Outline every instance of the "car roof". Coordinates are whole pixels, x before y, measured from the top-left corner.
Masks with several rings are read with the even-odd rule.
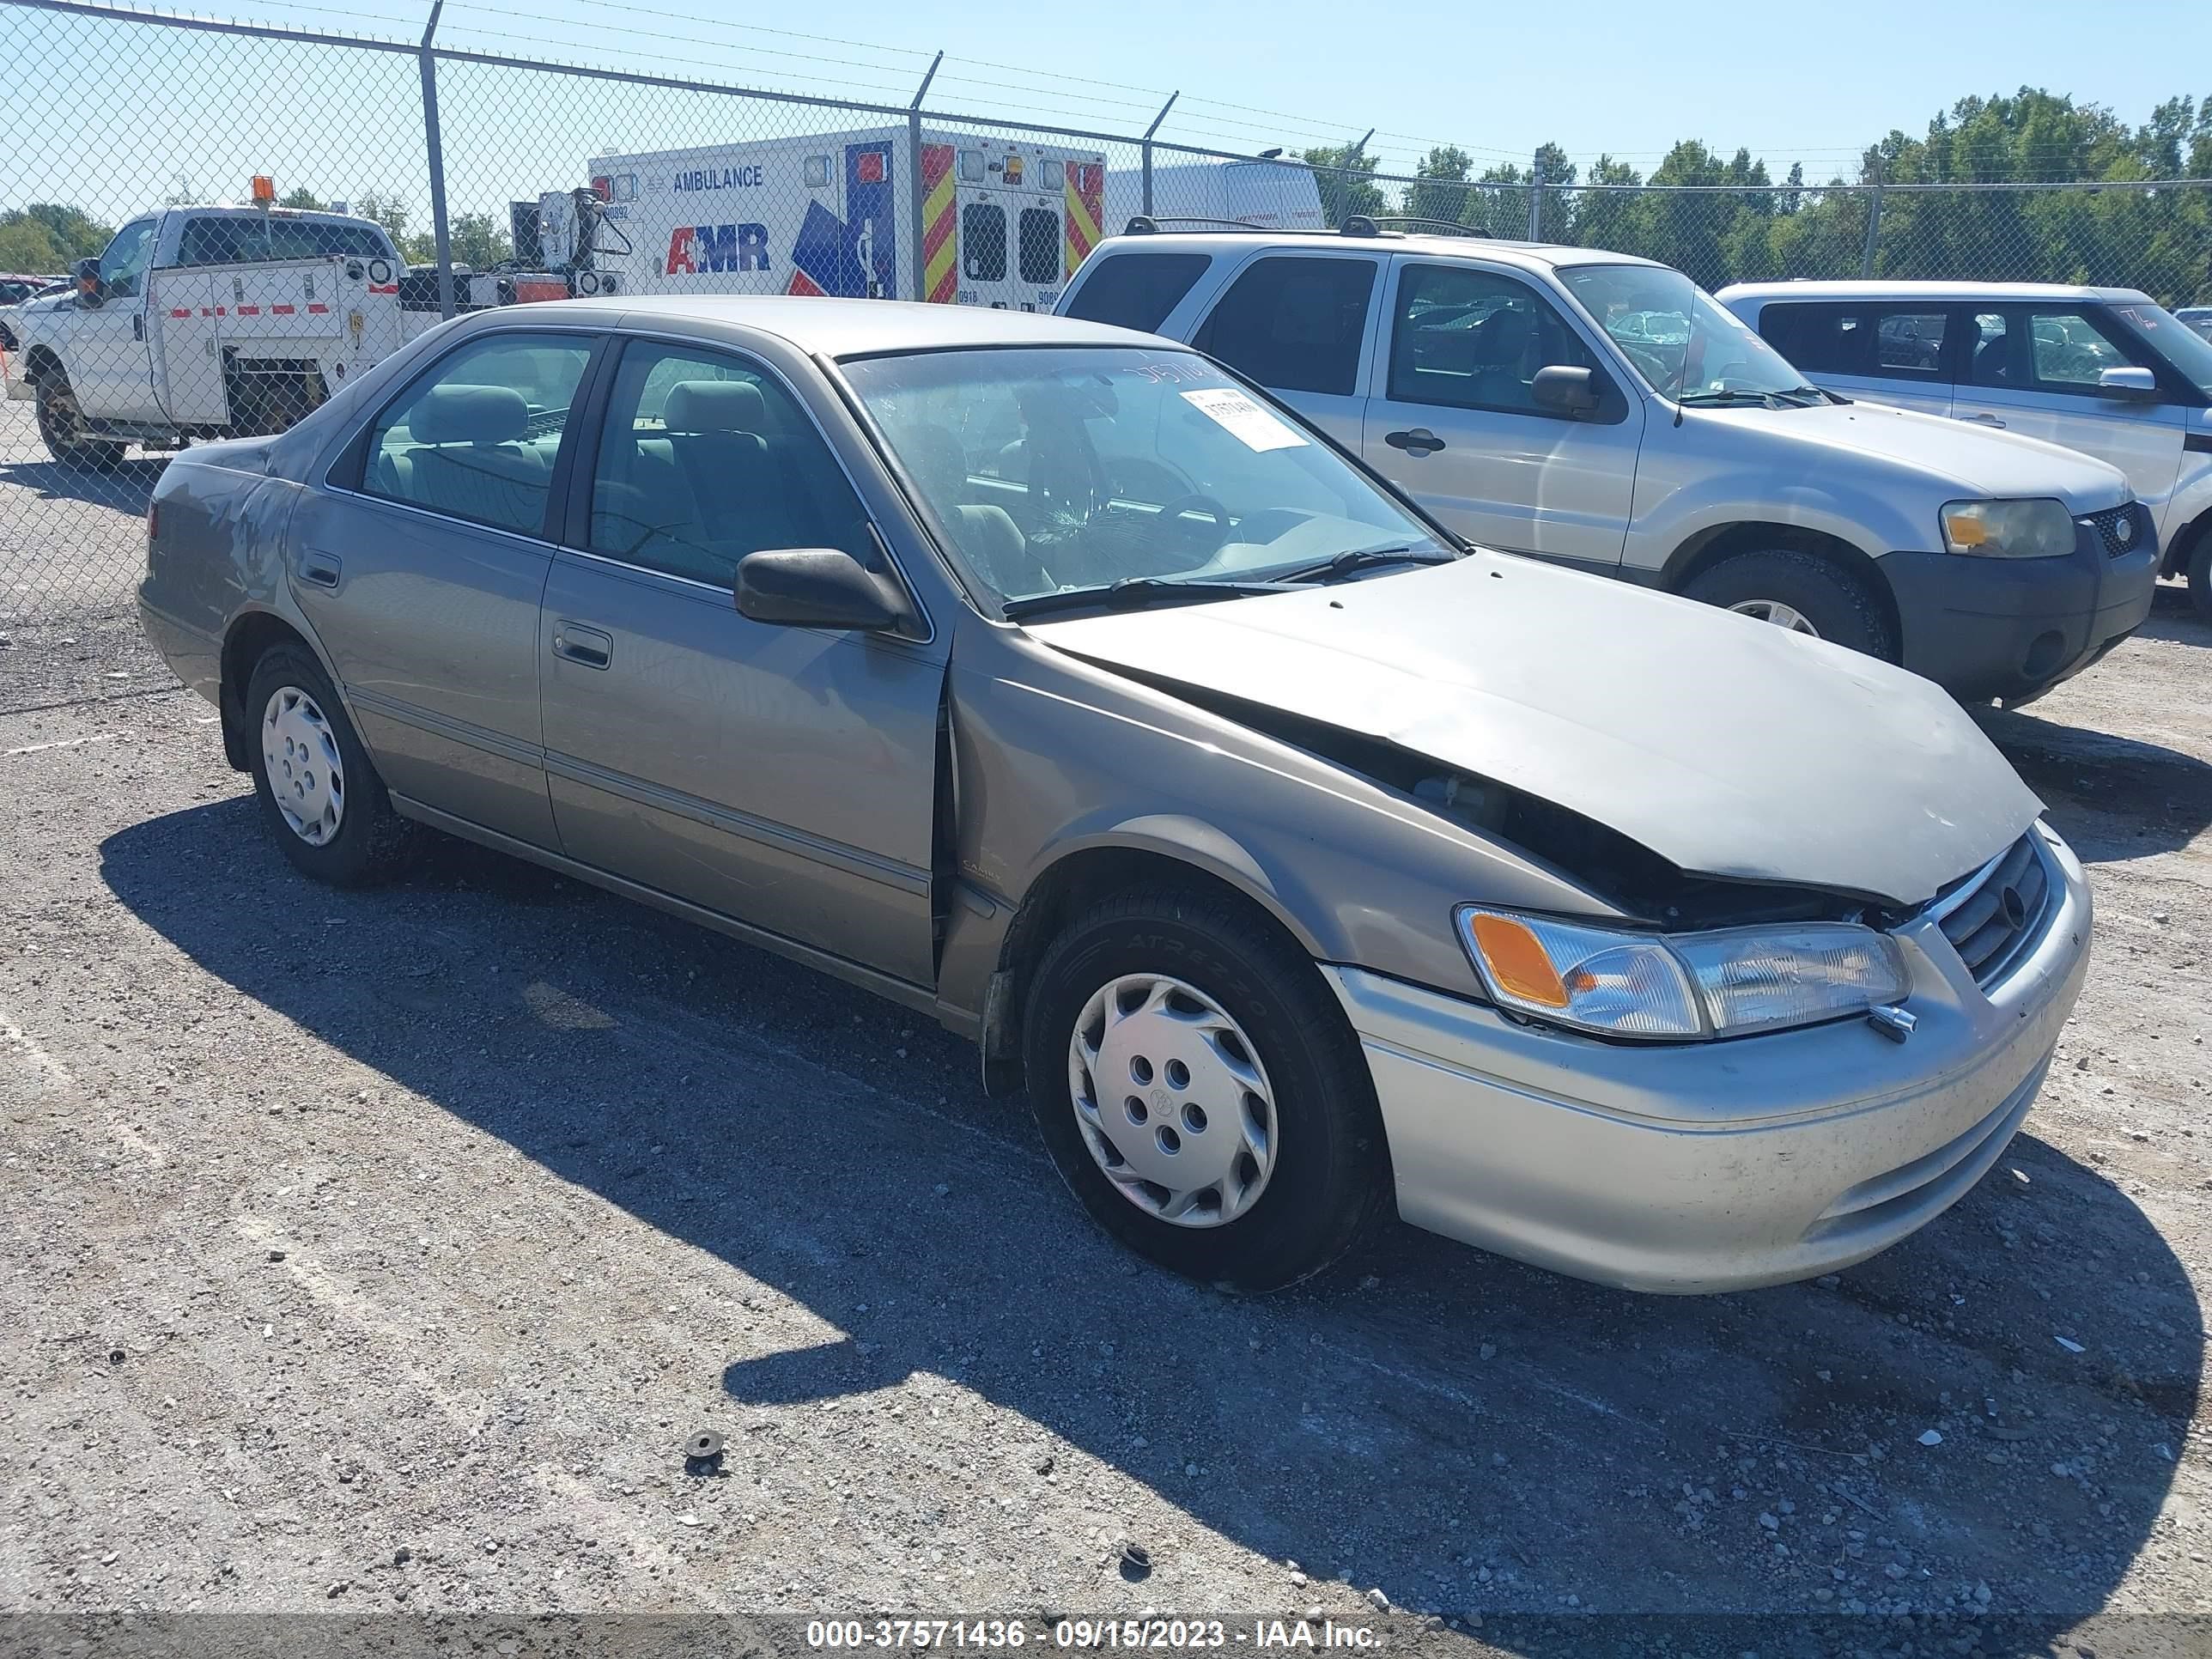
[[[878,300],[774,295],[694,295],[662,296],[605,296],[551,302],[566,316],[592,314],[615,326],[645,327],[659,321],[728,325],[776,337],[801,350],[836,358],[878,352],[1015,345],[1121,345],[1160,349],[1169,343],[1132,330],[1036,313],[979,307]],[[504,314],[508,308],[475,314],[489,318]]]
[[[1849,280],[1814,280],[1729,285],[1717,296],[1727,302],[1836,300],[1917,300],[1943,302],[2030,302],[2049,301],[2112,303],[2148,303],[2148,295],[2135,289],[2030,283]]]
[[[1292,251],[1325,253],[1348,251],[1376,253],[1415,253],[1423,257],[1472,258],[1541,272],[1565,266],[1597,264],[1648,265],[1667,270],[1660,262],[1601,249],[1447,234],[1413,233],[1358,236],[1325,231],[1238,230],[1163,231],[1119,234],[1102,240],[1093,258],[1110,251],[1190,252],[1216,252],[1229,250]]]

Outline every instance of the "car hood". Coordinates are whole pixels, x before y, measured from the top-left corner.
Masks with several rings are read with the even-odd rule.
[[[1930,682],[1865,656],[1698,604],[1510,556],[1480,552],[1447,566],[1407,570],[1293,593],[1024,624],[1036,639],[1096,664],[1294,714],[1370,737],[1544,799],[1613,829],[1693,876],[1825,888],[1894,906],[1915,906],[2004,849],[2040,815],[2041,804],[1959,705]]]
[[[1692,411],[1705,417],[1757,425],[1761,430],[1784,432],[1844,455],[1858,454],[1909,467],[1964,494],[1992,498],[2057,497],[2077,514],[2103,510],[2128,499],[2128,480],[2116,467],[2076,451],[2027,436],[1872,401],[1784,410],[1748,409]]]

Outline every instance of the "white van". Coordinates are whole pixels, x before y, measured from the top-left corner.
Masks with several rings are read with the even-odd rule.
[[[1967,700],[2027,701],[2089,664],[2138,627],[2148,611],[2158,564],[2154,521],[2118,469],[2057,446],[1822,392],[1680,271],[1614,252],[1389,233],[1355,218],[1343,233],[1134,234],[1105,240],[1072,280],[1059,311],[1185,340],[1283,398],[1468,540],[1652,585],[1903,664]]]
[[[2026,283],[1848,281],[1735,285],[1717,296],[1817,384],[1852,398],[1873,399],[2063,444],[2119,467],[2157,520],[2166,575],[2187,576],[2197,607],[2212,617],[2212,343],[2138,290]]]

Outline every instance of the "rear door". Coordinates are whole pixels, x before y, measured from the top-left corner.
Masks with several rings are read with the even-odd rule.
[[[939,704],[949,639],[911,640],[753,623],[733,608],[736,563],[751,550],[793,546],[840,547],[877,568],[889,568],[867,514],[830,447],[799,401],[769,368],[743,355],[688,343],[632,339],[611,375],[597,444],[544,597],[541,653],[547,761],[562,848],[579,861],[914,984],[928,984],[934,970],[931,884]]]
[[[574,434],[568,420],[599,336],[580,331],[482,331],[446,353],[374,414],[330,471],[329,487],[307,491],[292,524],[290,587],[334,670],[385,780],[393,793],[485,829],[543,848],[555,845],[544,762],[538,666],[538,608],[552,560],[547,513]]]
[[[1279,396],[1349,449],[1360,449],[1364,411],[1361,391],[1371,344],[1382,265],[1380,256],[1367,253],[1270,251],[1255,255],[1238,270],[1194,331],[1192,344]]]
[[[2167,366],[2100,306],[2057,301],[1961,307],[1960,334],[1975,343],[1962,368],[1954,407],[1960,418],[2059,443],[2106,461],[2126,474],[2137,495],[2157,508],[2173,492],[2191,414]],[[2099,380],[2104,369],[2121,367],[2148,368],[2159,378],[2160,393],[2147,398],[2104,387]]]
[[[1407,254],[1394,260],[1387,328],[1364,419],[1363,457],[1464,537],[1486,545],[1599,567],[1619,566],[1629,523],[1646,405],[1619,387],[1598,354],[1549,297],[1516,274],[1469,264],[1444,264]],[[1551,365],[1592,368],[1601,388],[1601,407],[1589,418],[1573,418],[1537,406],[1533,388],[1536,370]]]

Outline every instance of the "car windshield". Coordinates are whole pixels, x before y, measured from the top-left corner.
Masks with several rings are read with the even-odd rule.
[[[1681,272],[1656,265],[1589,264],[1562,267],[1559,277],[1654,390],[1662,396],[1684,402],[1826,401],[1808,386],[1804,375]]]
[[[2112,307],[2150,347],[2163,356],[2172,367],[2191,381],[2208,398],[2212,399],[2212,342],[2165,308],[2148,303],[2126,303]]]
[[[976,582],[1013,611],[1056,607],[1066,596],[1170,592],[1170,583],[1190,583],[1186,597],[1221,590],[1200,585],[1319,580],[1387,562],[1448,559],[1455,550],[1336,452],[1200,356],[1166,348],[989,348],[866,358],[846,363],[845,373],[949,545]]]

